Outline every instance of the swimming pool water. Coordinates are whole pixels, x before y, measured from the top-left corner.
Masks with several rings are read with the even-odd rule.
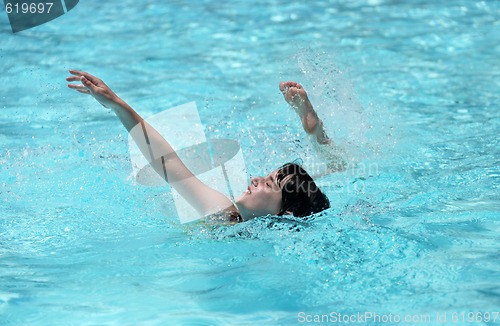
[[[500,310],[499,217],[499,157],[500,3],[496,1],[324,1],[141,2],[126,0],[118,2],[81,2],[71,12],[47,24],[12,35],[4,10],[0,12],[0,109],[0,324],[47,324],[290,325],[300,323],[299,313],[314,314],[373,312],[433,317],[427,324],[439,324],[435,315],[447,313],[449,325],[454,312],[492,312]],[[132,179],[125,130],[116,117],[87,96],[68,90],[64,79],[69,68],[83,69],[100,77],[144,117],[195,100],[208,138],[231,138],[241,143],[249,175],[265,174],[285,162],[300,158],[307,164],[312,154],[295,115],[286,106],[276,85],[283,80],[302,81],[332,135],[350,156],[350,169],[318,179],[333,204],[331,209],[305,222],[267,217],[229,227],[214,227],[202,224],[179,225],[168,188],[140,186]]]

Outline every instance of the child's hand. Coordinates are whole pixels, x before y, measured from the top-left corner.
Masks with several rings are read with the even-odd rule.
[[[73,76],[68,77],[65,79],[69,82],[76,81],[81,81],[82,84],[68,84],[68,87],[76,90],[82,93],[91,95],[102,105],[107,108],[112,108],[117,105],[118,105],[121,100],[102,80],[88,73],[80,71],[74,70],[68,70]]]

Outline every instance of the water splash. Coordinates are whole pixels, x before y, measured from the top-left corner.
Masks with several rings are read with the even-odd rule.
[[[307,90],[310,99],[319,115],[323,120],[327,132],[340,148],[346,152],[349,161],[354,162],[375,158],[390,151],[395,144],[394,129],[394,117],[383,108],[372,103],[366,104],[362,103],[356,93],[356,88],[352,81],[351,72],[339,62],[332,53],[319,52],[307,47],[289,59],[288,65],[292,71],[291,75],[299,75],[298,79]]]

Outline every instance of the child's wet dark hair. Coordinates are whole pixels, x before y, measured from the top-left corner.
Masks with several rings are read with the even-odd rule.
[[[282,189],[282,204],[280,212],[278,215],[282,215],[290,211],[295,217],[303,217],[320,212],[330,207],[330,203],[327,197],[318,187],[312,178],[300,165],[293,163],[287,163],[279,168],[277,174],[277,179],[278,183],[286,181]]]

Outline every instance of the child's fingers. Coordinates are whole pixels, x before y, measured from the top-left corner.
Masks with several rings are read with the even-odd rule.
[[[72,75],[81,76],[82,76],[83,71],[82,73],[82,71],[74,70],[69,70],[69,71]]]
[[[68,84],[67,87],[73,89],[77,90],[79,92],[86,94],[91,94],[91,93],[84,85],[80,84]]]
[[[79,90],[78,89],[82,90],[87,88],[82,84],[68,84],[67,86],[70,88],[75,89]]]
[[[82,76],[89,80],[91,82],[96,85],[99,83],[99,79],[96,77],[88,73],[83,71],[73,70],[69,70],[69,72],[73,75],[81,77]],[[71,78],[70,76],[69,78]]]
[[[82,76],[89,80],[90,81],[95,84],[98,84],[99,79],[96,77],[86,72],[75,70],[70,70],[70,73],[77,76]]]
[[[82,77],[78,76],[70,76],[65,79],[70,82],[73,81],[80,81],[80,78]]]
[[[97,86],[94,84],[88,79],[84,76],[83,77],[82,75],[81,80],[84,86],[88,89],[92,91],[97,91]]]

